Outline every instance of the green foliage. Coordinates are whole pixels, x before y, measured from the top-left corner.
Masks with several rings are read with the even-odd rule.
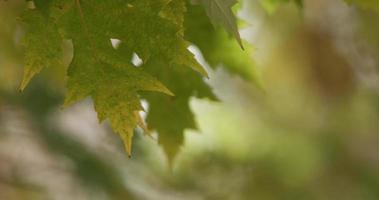
[[[196,4],[202,4],[205,9],[207,14],[211,20],[211,21],[215,26],[217,25],[221,25],[231,34],[237,39],[241,47],[242,48],[243,48],[241,39],[239,34],[237,25],[236,20],[231,9],[231,7],[237,3],[237,0],[194,0],[192,1]]]
[[[345,1],[349,3],[350,4],[355,4],[363,9],[371,10],[377,12],[379,12],[379,1],[375,0],[347,0]]]
[[[271,5],[290,6],[271,16],[257,14],[254,20],[254,37],[259,39],[260,63],[264,72],[266,93],[261,93],[250,87],[249,83],[222,73],[214,82],[221,97],[227,104],[211,103],[205,100],[218,101],[205,79],[205,72],[186,48],[190,45],[197,47],[210,68],[223,67],[228,71],[253,81],[258,81],[251,54],[255,49],[244,42],[244,52],[231,34],[219,27],[214,27],[203,5],[195,5],[179,0],[125,0],[121,1],[67,0],[34,0],[35,6],[18,16],[19,10],[24,10],[24,0],[0,1],[0,139],[1,143],[0,158],[4,165],[0,171],[0,199],[53,199],[62,195],[69,199],[97,199],[152,199],[156,198],[191,199],[379,199],[379,174],[376,157],[379,107],[376,83],[371,82],[371,75],[377,74],[369,67],[378,61],[378,14],[360,1],[351,1],[351,10],[344,2],[318,1],[306,5],[306,18],[301,20],[293,1],[277,1]],[[23,89],[32,76],[46,67],[61,69],[51,71],[54,78],[68,67],[67,86],[65,105],[68,106],[86,97],[90,97],[101,121],[106,120],[125,142],[126,149],[130,152],[132,139],[137,140],[133,129],[138,126],[158,132],[159,141],[171,162],[185,141],[186,147],[172,171],[167,173],[157,147],[145,147],[151,144],[147,137],[133,144],[134,162],[129,162],[119,155],[119,151],[107,144],[114,144],[114,137],[103,139],[103,129],[95,130],[90,139],[87,134],[95,128],[87,109],[88,104],[82,104],[61,113],[58,108],[64,98],[59,79],[45,78],[34,80],[23,94],[17,93],[15,83],[20,77],[19,40],[25,45],[25,77],[20,89]],[[148,102],[146,119],[140,118],[141,100]],[[191,134],[183,136],[187,129],[202,129],[205,137]],[[21,192],[35,190],[37,186],[42,196]],[[252,4],[251,10],[259,9],[259,0]],[[7,6],[19,2],[18,11]],[[140,65],[132,60],[137,56],[142,60]],[[339,48],[341,41],[345,44],[343,51]],[[51,179],[60,184],[51,185]],[[334,25],[346,23],[342,28]],[[88,119],[76,120],[87,115]],[[116,45],[112,39],[120,39]],[[75,194],[63,194],[73,190]],[[8,191],[12,187],[21,189]]]
[[[187,28],[185,32],[185,37],[200,49],[205,59],[211,66],[213,68],[220,66],[224,66],[227,71],[237,74],[246,79],[254,81],[259,85],[260,85],[259,77],[255,67],[255,64],[252,58],[253,47],[246,43],[244,44],[245,50],[241,51],[239,46],[235,41],[231,40],[225,32],[220,29],[216,29],[211,26],[211,21],[206,16],[206,12],[198,6],[191,6],[186,14],[185,25]]]
[[[264,9],[270,14],[274,13],[278,8],[281,5],[285,3],[292,2],[297,3],[295,4],[302,8],[303,4],[303,0],[260,0],[260,2]]]
[[[93,99],[100,122],[108,118],[113,129],[121,136],[125,143],[128,153],[131,154],[131,145],[134,127],[138,124],[143,127],[143,122],[139,115],[138,111],[143,110],[139,100],[137,92],[142,90],[162,92],[171,95],[173,94],[159,82],[150,75],[140,69],[124,63],[122,60],[117,61],[117,57],[111,54],[107,56],[107,53],[114,51],[109,41],[107,47],[100,48],[96,51],[89,46],[81,47],[80,41],[77,47],[75,45],[75,54],[68,73],[69,77],[68,82],[68,93],[66,97],[66,105],[90,95]]]
[[[189,107],[189,101],[192,96],[216,99],[211,90],[200,75],[194,71],[208,77],[206,70],[196,61],[193,55],[188,49],[190,43],[184,39],[186,30],[185,15],[188,6],[186,0],[112,0],[108,1],[82,0],[53,0],[45,1],[35,0],[22,17],[26,33],[25,38],[25,75],[20,88],[24,89],[33,76],[38,73],[45,67],[57,66],[61,62],[62,44],[63,40],[70,40],[73,46],[74,55],[68,70],[67,93],[64,105],[69,105],[89,96],[93,99],[95,109],[98,115],[99,121],[108,120],[114,131],[120,135],[124,142],[126,149],[130,156],[134,129],[137,125],[147,130],[146,125],[138,112],[143,110],[140,101],[139,91],[153,91],[160,92],[167,95],[143,93],[143,97],[147,99],[150,105],[150,110],[147,120],[151,128],[159,132],[159,142],[163,145],[171,160],[183,142],[183,131],[188,128],[196,128],[193,114]],[[205,1],[201,2],[213,24],[223,25],[230,34],[234,35],[242,47],[235,18],[230,8],[236,1]],[[215,49],[233,44],[233,49],[238,42],[230,41],[224,34],[215,40],[209,49],[203,44],[198,43],[213,63],[218,63],[218,58],[225,57],[224,64],[232,64],[231,59],[238,59],[238,56],[226,56]],[[144,62],[141,67],[134,66],[131,61],[134,53]],[[207,36],[217,33],[211,24],[207,24],[206,31],[211,30]],[[116,47],[112,46],[111,39],[118,39],[121,43]],[[218,46],[214,45],[219,41],[223,41],[224,45]],[[211,51],[218,52],[218,56],[212,56]],[[208,17],[199,20],[200,25],[204,19],[208,23]],[[242,62],[236,71],[242,70]]]
[[[189,69],[181,67],[173,67],[170,71],[164,70],[160,70],[166,63],[159,63],[162,65],[157,65],[158,61],[152,61],[147,63],[143,67],[150,73],[156,76],[160,80],[172,91],[178,95],[171,97],[165,95],[147,94],[143,95],[149,103],[150,107],[149,114],[147,118],[147,122],[150,128],[158,131],[159,135],[159,142],[164,148],[169,160],[172,161],[183,142],[184,134],[184,129],[198,129],[194,119],[194,115],[190,108],[189,103],[190,98],[193,96],[200,98],[207,98],[211,100],[217,100],[208,85],[203,82],[202,78]]]
[[[23,90],[35,74],[39,73],[44,67],[49,66],[53,66],[60,65],[60,59],[62,51],[61,47],[62,39],[57,30],[57,28],[52,19],[46,19],[43,15],[43,13],[38,10],[27,10],[22,17],[22,21],[26,24],[25,28],[27,32],[27,34],[24,39],[25,49],[25,67],[23,80],[20,87],[20,90]]]

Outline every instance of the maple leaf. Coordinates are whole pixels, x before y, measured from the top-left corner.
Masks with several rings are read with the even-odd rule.
[[[257,85],[261,86],[261,82],[257,70],[256,65],[252,57],[253,48],[249,44],[245,43],[245,51],[240,51],[238,44],[228,37],[225,32],[218,29],[213,28],[209,19],[207,18],[204,10],[196,6],[191,6],[186,14],[185,21],[185,27],[187,27],[185,33],[185,38],[197,46],[200,50],[205,59],[213,69],[214,68],[221,66],[228,71],[236,74],[250,81],[254,81]],[[224,50],[228,48],[228,52]]]
[[[54,23],[50,19],[45,19],[42,13],[36,9],[32,9],[34,10],[29,10],[24,13],[21,19],[25,25],[26,34],[23,40],[23,43],[25,47],[25,67],[24,72],[23,79],[20,86],[20,91],[24,90],[27,85],[34,76],[39,73],[44,67],[48,67],[60,65],[60,59],[62,52],[61,43],[62,45],[62,39]]]
[[[173,95],[165,86],[141,69],[131,65],[122,58],[112,46],[108,35],[110,19],[105,16],[101,17],[97,14],[97,5],[89,4],[82,4],[78,0],[74,4],[61,1],[60,9],[55,10],[54,16],[60,16],[58,22],[68,38],[71,38],[74,48],[74,57],[70,65],[68,72],[68,93],[65,101],[65,105],[69,105],[87,96],[91,96],[94,102],[94,106],[100,122],[108,119],[113,130],[119,134],[123,140],[127,151],[130,156],[131,153],[132,140],[134,129],[137,125],[144,126],[138,111],[143,110],[137,91],[155,91]]]
[[[184,0],[131,0],[128,4],[128,9],[124,11],[116,12],[120,14],[116,17],[123,20],[119,22],[116,21],[115,25],[112,29],[115,34],[110,37],[117,38],[126,43],[133,52],[136,52],[141,59],[146,62],[153,57],[158,57],[166,61],[166,68],[175,65],[183,65],[191,68],[205,76],[208,76],[206,71],[204,69],[195,59],[193,54],[188,50],[189,44],[183,37],[183,16],[186,9]]]
[[[164,93],[169,95],[173,95],[164,85],[148,74],[141,69],[126,63],[121,60],[119,61],[113,54],[107,55],[113,51],[110,41],[106,52],[95,50],[96,57],[93,56],[93,49],[89,46],[79,46],[76,42],[74,58],[70,66],[68,84],[68,93],[65,102],[68,105],[87,96],[91,96],[94,101],[94,107],[98,114],[99,122],[108,119],[114,131],[119,133],[125,144],[126,149],[129,154],[131,153],[132,139],[135,125],[143,126],[142,118],[139,115],[139,111],[143,110],[137,91],[155,91]]]
[[[187,68],[179,66],[174,66],[170,71],[160,70],[165,64],[156,60],[151,60],[151,62],[147,63],[143,66],[148,72],[156,77],[172,91],[176,94],[174,97],[152,94],[143,94],[143,96],[149,103],[149,110],[146,121],[150,129],[158,132],[159,144],[162,145],[171,165],[174,158],[178,152],[180,147],[183,143],[184,137],[184,131],[187,129],[198,129],[194,119],[194,115],[189,106],[189,102],[192,97],[203,98],[207,98],[210,100],[217,101],[217,97],[213,93],[209,86],[204,81],[204,80],[195,73]]]
[[[243,46],[241,38],[238,29],[235,16],[234,15],[231,9],[231,7],[237,3],[237,0],[193,0],[192,2],[195,4],[202,4],[205,9],[207,14],[214,26],[220,25],[224,27],[226,31],[233,35],[237,40],[243,50]]]
[[[163,7],[159,13],[159,17],[160,16],[165,19],[169,20],[175,24],[179,29],[180,30],[184,30],[184,17],[183,13],[184,13],[187,11],[185,2],[181,0],[169,0],[169,2],[164,6]],[[182,32],[179,33],[182,34]]]
[[[30,40],[30,49],[26,48],[28,54],[32,55],[32,68],[26,68],[26,72],[32,71],[32,75],[39,72],[44,66],[55,65],[55,61],[59,60],[60,48],[63,39],[70,39],[73,45],[74,56],[68,69],[67,93],[65,101],[66,106],[89,96],[93,99],[95,109],[100,122],[107,119],[115,132],[119,134],[123,140],[128,154],[131,154],[133,131],[136,126],[146,127],[138,112],[143,110],[140,102],[139,93],[143,91],[152,91],[173,95],[172,91],[178,93],[176,97],[169,97],[162,95],[143,93],[150,104],[150,111],[147,118],[149,125],[159,132],[159,141],[172,159],[183,142],[183,131],[188,128],[195,129],[196,125],[193,114],[189,106],[189,101],[192,96],[216,99],[208,85],[204,81],[195,71],[207,76],[207,73],[188,49],[190,43],[184,39],[184,15],[187,9],[185,0],[118,0],[100,1],[92,0],[82,1],[50,0],[45,3],[41,0],[35,1],[36,9],[32,11],[39,14],[33,17],[29,17],[33,22],[31,31],[27,31],[31,38],[26,37],[26,41]],[[131,57],[136,53],[142,60],[143,66],[138,68],[131,63]],[[119,39],[121,44],[118,48],[112,46],[110,38]],[[24,87],[30,79],[28,75],[22,85]],[[167,89],[160,81],[166,84],[171,90]],[[42,42],[43,46],[32,46]]]

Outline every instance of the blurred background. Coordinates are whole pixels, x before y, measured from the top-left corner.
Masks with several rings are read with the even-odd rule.
[[[22,78],[23,60],[23,49],[20,43],[23,33],[17,17],[25,8],[25,2],[20,0],[0,1],[0,200],[36,199],[73,200],[90,199],[96,200],[119,199],[180,200],[224,199],[231,200],[287,200],[336,200],[379,200],[379,13],[358,8],[341,0],[305,0],[302,7],[294,1],[285,2],[272,0],[245,0],[239,15],[247,26],[241,30],[242,37],[254,46],[252,57],[255,61],[255,66],[246,66],[246,71],[258,69],[262,83],[261,87],[236,75],[232,75],[223,68],[209,69],[210,75],[208,82],[221,102],[191,98],[191,108],[195,114],[199,131],[189,130],[185,132],[185,143],[171,166],[156,140],[137,133],[134,142],[133,158],[129,159],[118,136],[114,134],[107,124],[99,124],[89,99],[68,108],[61,108],[65,91],[65,68],[49,68],[35,78],[22,94],[17,89]],[[193,47],[199,61],[207,67],[208,63],[197,48]],[[67,55],[68,63],[71,55]]]

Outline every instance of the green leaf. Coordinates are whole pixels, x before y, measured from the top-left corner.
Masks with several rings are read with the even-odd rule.
[[[167,61],[165,69],[169,69],[173,65],[184,65],[191,68],[205,76],[208,76],[207,73],[201,65],[195,60],[193,55],[188,49],[189,43],[183,39],[183,17],[185,10],[185,4],[184,0],[131,0],[128,4],[128,9],[124,11],[120,11],[118,17],[116,18],[121,20],[115,22],[115,26],[112,29],[115,35],[109,35],[110,37],[119,39],[125,42],[132,51],[136,52],[143,61],[146,62],[153,57],[158,57],[163,60]],[[121,8],[113,8],[117,10]],[[108,11],[112,13],[113,11]]]
[[[108,24],[114,22],[105,15],[99,16],[106,13],[97,13],[99,6],[105,9],[107,5],[91,4],[81,4],[79,0],[73,4],[62,2],[59,8],[54,14],[60,17],[59,23],[67,37],[72,39],[74,47],[74,57],[68,71],[68,92],[65,102],[66,106],[87,96],[91,96],[94,102],[94,107],[98,114],[99,121],[109,120],[113,130],[119,134],[123,140],[128,154],[131,155],[132,140],[134,129],[137,125],[143,126],[144,123],[139,115],[139,111],[143,110],[138,94],[139,91],[155,91],[164,93],[169,95],[173,95],[165,86],[140,68],[137,68],[128,63],[112,46],[108,35],[111,28]]]
[[[191,6],[186,14],[185,23],[186,28],[185,35],[186,39],[190,41],[198,47],[205,59],[213,69],[214,68],[221,66],[228,71],[238,75],[247,80],[255,82],[257,85],[261,86],[260,76],[257,70],[256,65],[252,57],[253,47],[246,43],[244,45],[246,49],[242,51],[236,42],[230,39],[225,32],[219,29],[214,29],[212,26],[203,9],[199,8],[196,6]]]
[[[196,4],[202,4],[205,9],[207,14],[214,26],[220,25],[224,27],[227,32],[228,32],[236,38],[238,42],[243,50],[243,46],[241,38],[238,29],[235,16],[234,15],[231,9],[231,7],[237,3],[237,0],[194,0],[192,1]]]
[[[190,43],[184,39],[185,35],[185,13],[187,9],[185,0],[110,0],[106,1],[88,0],[51,0],[47,1],[37,0],[35,11],[26,11],[25,18],[31,20],[26,30],[26,63],[33,63],[26,66],[26,78],[22,85],[22,89],[34,74],[38,73],[45,66],[55,65],[60,57],[62,41],[69,40],[73,43],[74,56],[68,69],[67,95],[65,101],[66,106],[89,96],[92,98],[100,121],[108,120],[114,131],[118,133],[124,141],[127,152],[131,154],[133,131],[136,126],[146,127],[139,114],[142,109],[139,93],[143,91],[153,91],[167,94],[143,93],[150,104],[150,111],[147,119],[149,126],[159,132],[159,141],[164,147],[170,158],[173,158],[182,143],[184,129],[196,129],[194,117],[189,105],[190,98],[194,96],[201,98],[205,97],[215,100],[210,88],[196,71],[207,77],[207,73],[188,49]],[[229,8],[236,2],[227,1],[221,6],[220,1],[212,18],[235,34],[241,44],[233,14]],[[131,63],[131,57],[134,53],[141,58],[143,65],[138,68]],[[121,45],[117,48],[112,46],[110,39],[117,39],[121,41]],[[208,17],[204,14],[210,28],[214,31]],[[165,95],[173,95],[172,91],[178,94],[174,97],[169,97]],[[216,49],[215,43],[212,42],[212,49]],[[238,47],[237,43],[233,42],[233,48]],[[223,24],[223,20],[230,21]],[[160,81],[167,85],[167,89]],[[214,57],[215,63],[218,58]],[[29,16],[28,12],[34,14]],[[223,45],[228,48],[232,46]]]
[[[104,47],[100,49],[94,49],[90,46],[77,42],[75,48],[75,54],[69,70],[68,89],[68,93],[65,102],[68,105],[85,97],[89,96],[93,97],[95,109],[98,114],[99,122],[108,119],[114,131],[118,133],[124,141],[127,152],[131,153],[132,140],[134,129],[138,124],[143,124],[138,112],[143,110],[138,95],[137,91],[155,91],[164,93],[169,95],[173,95],[165,86],[141,69],[127,64],[121,60],[120,61],[109,52],[114,51],[109,41],[108,50]]]
[[[165,64],[156,60],[152,60],[143,66],[149,73],[155,76],[171,90],[175,93],[175,96],[171,97],[163,95],[149,94],[144,94],[143,96],[149,103],[149,111],[147,117],[147,121],[149,129],[158,131],[159,137],[159,144],[162,145],[171,164],[183,143],[184,137],[184,131],[187,129],[197,129],[193,113],[189,105],[190,100],[192,97],[205,98],[212,100],[217,100],[210,88],[204,81],[204,80],[195,73],[187,68],[179,66],[174,66],[170,71],[160,70]]]
[[[40,11],[36,9],[31,10],[27,10],[23,15],[21,20],[25,23],[26,34],[24,38],[25,54],[25,67],[24,72],[23,79],[20,86],[20,91],[24,90],[27,85],[34,76],[39,73],[45,67],[50,67],[60,65],[60,60],[62,52],[61,46],[62,42],[62,38],[58,32],[56,27],[52,20],[46,19]]]

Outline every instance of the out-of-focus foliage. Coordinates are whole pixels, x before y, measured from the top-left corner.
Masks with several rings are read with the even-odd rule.
[[[232,35],[237,39],[242,49],[243,47],[242,43],[238,29],[236,20],[234,15],[232,11],[232,7],[236,4],[237,4],[237,0],[194,0],[193,2],[197,4],[200,4],[204,6],[207,14],[209,17],[212,23],[216,26],[220,24],[221,25]]]
[[[0,173],[0,199],[57,199],[62,193],[59,188],[62,186],[64,180],[74,179],[72,181],[81,185],[81,189],[90,193],[100,188],[100,194],[102,192],[113,199],[133,198],[133,196],[124,186],[123,180],[119,176],[119,169],[99,157],[99,155],[90,150],[64,132],[55,127],[51,127],[49,120],[52,111],[58,108],[62,98],[61,94],[41,82],[31,85],[29,90],[21,96],[19,92],[2,94],[1,117],[0,140],[2,144],[0,159],[5,159],[7,162],[2,163]],[[7,130],[6,117],[12,116],[4,115],[8,113],[16,112],[21,117],[13,119],[13,123],[23,125],[20,127],[10,127],[15,129]],[[20,135],[19,130],[24,128],[23,122],[16,122],[23,119],[32,124],[33,134],[29,133]],[[21,151],[16,147],[21,145],[31,149],[25,149],[24,155],[11,156],[16,153]],[[13,147],[6,143],[16,142],[19,144]],[[42,143],[42,147],[38,148],[34,147],[33,143],[37,144]],[[28,158],[28,151],[32,151],[31,158]],[[56,178],[48,180],[51,175]],[[54,190],[54,186],[57,193],[51,194]],[[74,198],[78,193],[70,195]],[[70,167],[67,161],[74,165]],[[16,136],[11,136],[7,134],[16,134]],[[57,176],[60,172],[63,177]],[[6,175],[8,167],[10,171]],[[40,184],[38,179],[43,180]],[[1,187],[5,185],[10,184],[6,187]],[[38,163],[35,167],[34,162]],[[10,154],[2,154],[8,152]],[[57,181],[62,181],[54,184]]]
[[[181,94],[173,97],[168,97],[164,95],[144,94],[143,97],[149,102],[149,113],[146,120],[150,129],[155,130],[159,132],[159,142],[163,147],[169,159],[172,160],[178,152],[180,147],[183,143],[184,133],[185,129],[197,129],[193,113],[189,106],[190,98],[192,97],[203,98],[207,98],[211,100],[217,100],[208,85],[203,82],[203,80],[192,71],[184,68],[172,68],[171,71],[159,70],[164,66],[164,62],[157,66],[157,62],[150,63],[146,63],[143,67],[150,73],[154,75],[176,94]],[[187,77],[184,79],[181,77]]]
[[[300,7],[304,6],[303,5],[303,0],[260,0],[260,2],[263,7],[269,14],[273,14],[279,7],[281,5],[285,3],[293,2],[297,4]]]
[[[355,4],[364,9],[371,10],[377,12],[379,12],[379,2],[376,0],[346,0],[346,2],[353,4]]]
[[[185,32],[185,37],[199,48],[206,61],[213,68],[220,66],[224,66],[225,69],[248,80],[255,81],[259,86],[260,84],[259,77],[252,56],[253,47],[250,44],[244,43],[245,50],[241,51],[239,46],[232,40],[222,30],[213,28],[210,21],[206,16],[205,11],[199,7],[194,6],[186,12],[185,23],[187,28]]]

